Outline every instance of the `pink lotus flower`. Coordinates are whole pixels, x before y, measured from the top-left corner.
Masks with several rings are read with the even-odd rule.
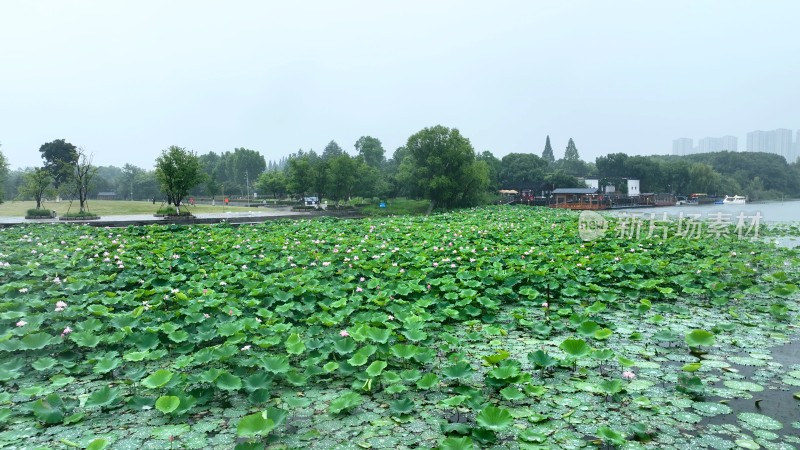
[[[247,351],[251,349],[251,345],[246,345],[244,346],[239,350],[243,351]]]
[[[346,337],[350,336],[347,330],[344,329],[339,332],[340,336],[345,337]]]
[[[546,309],[549,308],[549,303],[545,302],[544,301],[541,305],[542,307]]]
[[[387,318],[388,321],[392,321],[396,318],[392,315],[388,315]]]
[[[203,314],[204,318],[210,318],[210,315],[207,313],[205,313]]]
[[[363,290],[359,285],[356,289],[356,292],[362,292]]]
[[[16,323],[17,328],[18,327],[22,327],[26,325],[27,323],[26,321],[22,320],[21,320]]]
[[[56,308],[61,308],[63,309],[67,307],[68,306],[66,302],[62,301],[58,301],[56,304]]]
[[[23,288],[19,289],[19,292],[22,293],[28,293],[29,291],[29,289],[27,288]]]
[[[53,283],[57,284],[61,284],[62,283],[61,279],[57,276],[53,279]]]
[[[72,333],[73,330],[68,326],[62,331],[61,335],[62,337],[68,334]]]
[[[622,374],[623,379],[630,381],[636,378],[636,374],[630,371],[624,371]]]

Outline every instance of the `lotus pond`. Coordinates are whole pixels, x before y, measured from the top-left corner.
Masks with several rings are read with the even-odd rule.
[[[0,230],[0,447],[20,449],[188,449],[473,448],[520,449],[551,448],[800,448],[800,357],[796,346],[798,251],[763,239],[739,238],[733,231],[691,239],[673,234],[634,238],[613,232],[619,221],[610,217],[610,233],[589,242],[580,239],[577,213],[547,209],[498,207],[419,217],[342,220],[285,221],[245,226],[156,226],[109,229],[64,225],[31,225]],[[778,231],[798,235],[797,226],[783,226]],[[761,236],[777,232],[762,226]]]

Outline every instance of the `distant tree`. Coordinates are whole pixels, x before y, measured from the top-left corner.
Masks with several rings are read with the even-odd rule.
[[[499,175],[500,184],[503,189],[533,189],[538,187],[542,182],[546,174],[547,164],[545,160],[534,154],[524,153],[511,153],[501,158],[501,169]]]
[[[579,161],[580,159],[578,151],[572,138],[570,138],[567,146],[565,150],[564,160],[569,161]]]
[[[73,179],[74,175],[74,168],[79,158],[78,150],[76,146],[67,142],[63,139],[58,139],[42,145],[39,150],[45,162],[44,168],[49,171],[53,178],[55,187],[58,188],[67,181]]]
[[[188,195],[189,190],[203,181],[204,177],[198,156],[193,152],[177,146],[171,146],[167,149],[163,150],[161,155],[156,159],[156,177],[160,184],[163,191],[167,196],[169,201],[180,211],[180,206],[184,197]]]
[[[0,154],[0,205],[4,200],[5,185],[9,175],[9,166],[6,158],[1,151]]]
[[[488,170],[472,167],[478,163],[475,158],[475,152],[469,140],[461,135],[457,129],[451,129],[438,125],[420,131],[409,137],[406,145],[409,155],[403,160],[404,165],[408,159],[410,172],[410,180],[415,192],[431,200],[431,207],[451,207],[469,204],[474,201],[479,193],[484,191],[488,183]]]
[[[365,163],[370,167],[379,168],[383,166],[386,160],[385,155],[385,151],[382,146],[381,141],[376,138],[369,136],[363,136],[358,139],[354,145],[358,155],[362,157]]]
[[[545,147],[542,154],[542,159],[549,163],[551,163],[555,162],[555,158],[553,150],[551,146],[549,135],[548,136],[547,134]]]
[[[555,165],[555,169],[562,169],[569,174],[578,177],[582,177],[588,175],[591,171],[591,166],[581,160],[579,156],[578,151],[572,138],[570,138],[566,148],[564,158],[558,161]]]
[[[701,163],[694,163],[689,169],[689,176],[690,182],[688,188],[691,193],[704,193],[712,195],[717,194],[721,187],[721,175],[717,172],[709,165]]]
[[[488,150],[476,155],[476,160],[485,162],[487,164],[489,181],[489,188],[492,190],[497,190],[500,186],[500,180],[499,175],[502,168],[502,161],[495,156]]]
[[[584,186],[579,183],[577,178],[568,174],[562,170],[557,170],[549,174],[545,178],[545,185],[548,191],[559,188],[579,188]]]
[[[599,177],[624,177],[629,176],[626,169],[626,163],[628,159],[628,155],[624,153],[612,153],[607,155],[596,158],[596,165]]]
[[[211,196],[212,202],[213,204],[215,201],[215,196],[219,193],[221,188],[220,184],[217,180],[217,174],[216,170],[212,170],[210,174],[206,173],[204,187],[207,195]]]
[[[134,187],[136,179],[144,170],[132,164],[126,163],[122,169],[122,175],[120,178],[120,182],[117,186],[117,191],[120,193],[125,193],[129,195],[129,200],[133,200],[134,192]]]
[[[92,155],[87,155],[86,151],[82,148],[78,148],[76,152],[77,156],[71,167],[71,178],[66,181],[65,185],[69,188],[69,192],[79,199],[79,210],[82,214],[88,211],[87,201],[92,182],[97,173],[97,168],[92,165]]]
[[[312,166],[311,157],[308,153],[304,153],[301,151],[296,154],[291,155],[287,161],[287,187],[290,192],[302,197],[312,190],[312,186],[316,184],[316,174]]]
[[[322,158],[327,160],[345,154],[344,150],[333,140],[328,143],[324,149],[322,154]]]
[[[336,201],[348,199],[350,198],[358,180],[358,172],[357,174],[358,165],[357,160],[344,153],[329,160],[327,170],[328,174],[326,179],[327,185],[325,191],[329,197]]]
[[[41,168],[36,168],[25,173],[23,177],[23,183],[19,189],[19,196],[30,197],[36,201],[36,209],[41,209],[44,197],[55,192],[53,188],[53,179],[48,170]]]
[[[259,177],[256,183],[256,187],[259,191],[272,194],[276,199],[281,198],[285,195],[287,188],[287,178],[285,172],[280,170],[272,170],[262,173]]]

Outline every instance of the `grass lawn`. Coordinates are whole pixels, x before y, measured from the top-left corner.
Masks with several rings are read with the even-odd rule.
[[[88,206],[90,211],[100,216],[125,215],[153,214],[162,206],[161,202],[154,203],[146,201],[98,200],[90,200]],[[35,207],[35,201],[8,201],[0,204],[0,217],[14,217],[25,216],[27,210]],[[203,205],[187,206],[192,213],[219,213],[231,211],[246,212],[255,209],[250,207],[225,206],[223,211],[222,201],[215,206]],[[44,209],[55,210],[60,217],[68,212],[79,212],[78,202],[61,201],[63,202],[48,202],[43,205]]]

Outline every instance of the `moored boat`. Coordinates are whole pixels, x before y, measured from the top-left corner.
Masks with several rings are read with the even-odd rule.
[[[741,205],[746,203],[746,197],[737,195],[731,196],[727,196],[726,194],[726,197],[722,200],[722,204],[730,204]]]

